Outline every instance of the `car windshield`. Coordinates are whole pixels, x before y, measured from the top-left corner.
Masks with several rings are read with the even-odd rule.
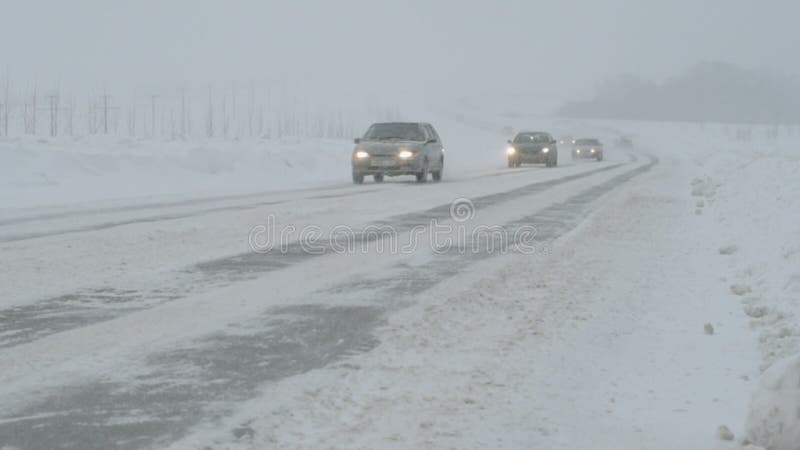
[[[578,145],[600,145],[600,142],[596,139],[580,139],[576,141],[577,146]]]
[[[520,133],[515,137],[514,142],[517,143],[545,143],[549,141],[549,139],[547,135],[543,133]]]
[[[425,141],[424,134],[418,124],[410,123],[379,123],[371,126],[363,137],[367,140],[388,140],[392,139],[416,141]]]

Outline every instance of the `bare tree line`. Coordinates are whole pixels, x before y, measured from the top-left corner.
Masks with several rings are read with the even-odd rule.
[[[192,92],[185,88],[148,94],[139,94],[128,97],[116,96],[104,90],[85,94],[85,102],[79,102],[74,94],[57,88],[43,89],[37,85],[15,88],[7,76],[2,86],[0,101],[0,133],[3,137],[30,136],[54,137],[65,136],[107,135],[121,138],[175,140],[214,139],[233,141],[248,139],[278,139],[286,137],[317,138],[353,138],[367,120],[400,120],[398,108],[381,105],[367,105],[357,108],[315,104],[312,99],[299,94],[281,92],[280,99],[276,99],[271,90],[259,91],[253,83],[244,89],[237,86],[222,88],[208,86],[206,93]]]

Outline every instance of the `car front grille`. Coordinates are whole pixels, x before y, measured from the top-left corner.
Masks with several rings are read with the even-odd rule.
[[[397,165],[400,163],[395,156],[391,155],[375,155],[370,158],[370,165],[374,167],[384,167]]]

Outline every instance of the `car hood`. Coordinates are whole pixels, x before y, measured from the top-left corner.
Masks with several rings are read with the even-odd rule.
[[[388,142],[368,141],[366,142],[362,142],[356,146],[357,149],[366,151],[372,155],[393,155],[397,153],[402,149],[405,149],[413,151],[419,151],[422,145],[422,144],[416,141],[394,141]]]

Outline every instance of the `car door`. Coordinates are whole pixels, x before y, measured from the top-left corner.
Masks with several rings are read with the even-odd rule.
[[[432,167],[441,168],[443,160],[442,155],[442,150],[443,146],[440,137],[431,124],[425,124],[425,126],[430,142],[426,145],[428,157]]]
[[[435,157],[438,162],[438,166],[440,169],[443,167],[444,159],[444,149],[443,142],[435,129],[431,124],[431,129],[433,133],[436,140],[435,151]]]
[[[425,140],[423,147],[423,152],[424,156],[429,162],[429,168],[431,168],[433,159],[432,156],[432,145],[431,141],[433,138],[430,128],[427,124],[420,124],[420,127],[423,132]]]

